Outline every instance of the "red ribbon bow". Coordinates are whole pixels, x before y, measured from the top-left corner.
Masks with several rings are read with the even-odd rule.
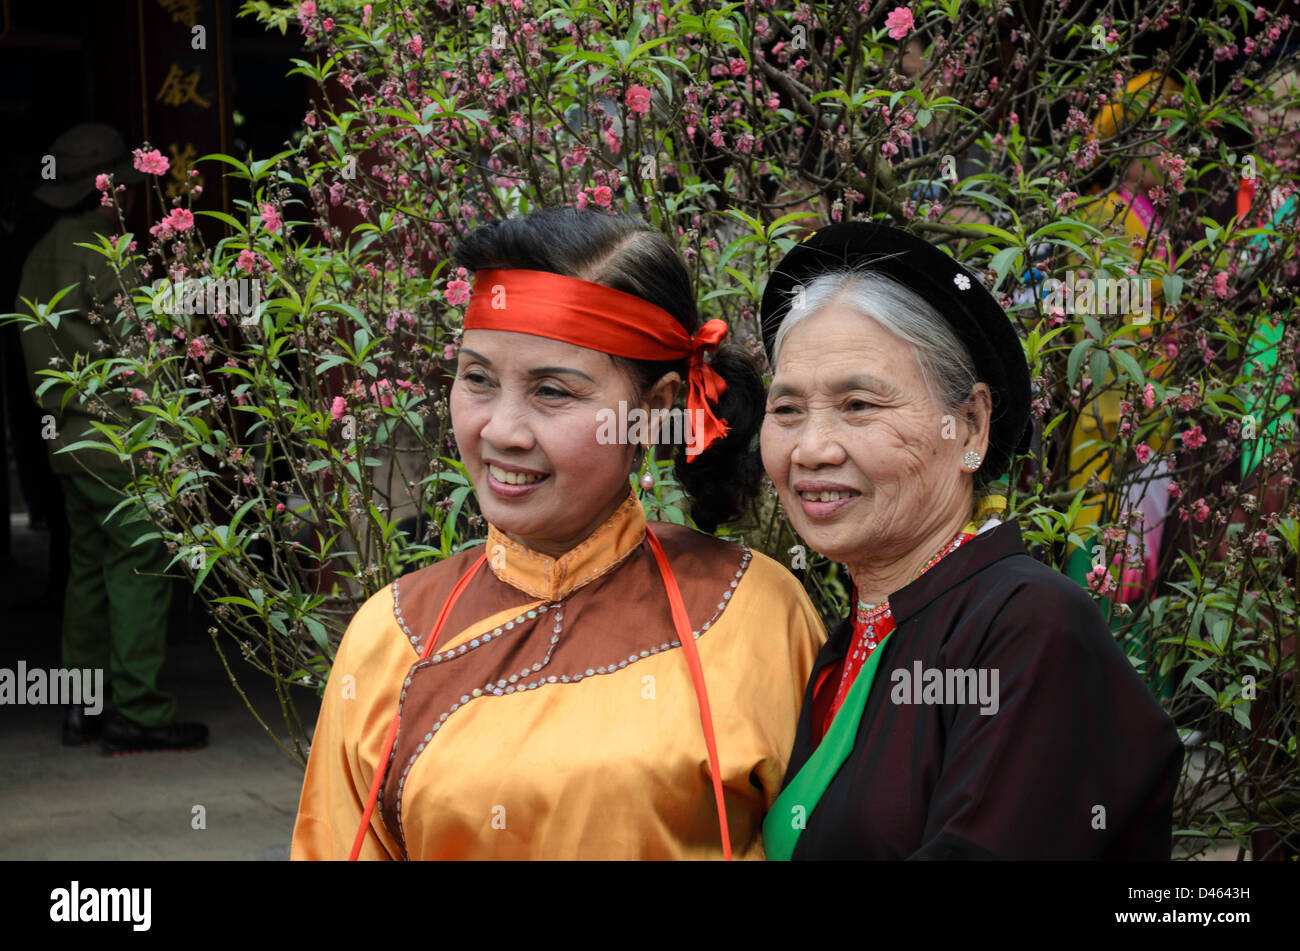
[[[692,335],[668,312],[637,296],[577,278],[526,269],[486,269],[475,273],[474,290],[465,314],[464,328],[512,331],[550,338],[617,356],[657,362],[688,358],[687,406],[687,463],[729,432],[725,419],[717,418],[713,408],[727,388],[725,381],[704,359],[704,353],[715,349],[728,333],[727,323],[719,319],[709,320]]]
[[[728,334],[726,322],[713,318],[702,325],[691,339],[691,351],[689,362],[688,390],[686,403],[691,427],[700,422],[699,430],[691,429],[692,438],[687,448],[687,463],[693,462],[696,456],[716,440],[724,437],[730,431],[724,419],[719,419],[713,411],[727,387],[725,380],[704,359],[704,353],[715,349]]]

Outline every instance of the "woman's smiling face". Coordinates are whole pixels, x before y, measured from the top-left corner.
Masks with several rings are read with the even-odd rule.
[[[600,410],[617,411],[620,400],[631,406],[635,397],[632,383],[607,354],[544,337],[513,332],[477,329],[464,332],[450,405],[454,433],[463,462],[472,479],[483,515],[502,532],[533,549],[556,557],[574,546],[609,517],[630,491],[628,478],[636,446],[599,443]]]
[[[801,320],[790,330],[781,347],[769,395],[761,439],[762,459],[794,528],[811,547],[834,560],[850,564],[904,559],[968,508],[971,488],[961,463],[964,452],[973,446],[964,417],[953,417],[934,400],[926,386],[911,345],[884,329],[879,323],[835,303]]]

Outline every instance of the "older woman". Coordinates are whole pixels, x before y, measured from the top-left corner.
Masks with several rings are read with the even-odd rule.
[[[762,857],[761,821],[780,789],[802,689],[826,633],[795,577],[764,555],[681,526],[648,522],[628,480],[644,443],[673,444],[696,523],[709,529],[735,515],[761,474],[751,446],[761,420],[762,382],[747,353],[724,343],[710,363],[703,358],[727,333],[722,320],[700,324],[687,270],[667,238],[639,219],[559,208],[484,225],[456,247],[455,259],[475,276],[449,408],[459,450],[488,526],[486,544],[410,573],[375,593],[358,611],[338,649],[314,736],[292,843],[293,858],[525,859]],[[687,423],[665,414],[685,388]]]
[[[1023,350],[1006,315],[974,275],[940,250],[906,233],[876,224],[849,222],[826,227],[792,250],[779,265],[762,299],[764,338],[774,370],[761,437],[764,464],[797,531],[812,548],[847,566],[853,580],[854,614],[831,633],[809,679],[783,791],[763,825],[768,858],[1169,858],[1173,797],[1183,750],[1174,726],[1133,670],[1091,598],[1068,578],[1027,556],[1017,524],[986,516],[1006,500],[988,497],[987,486],[1004,472],[1026,433],[1030,395]]]

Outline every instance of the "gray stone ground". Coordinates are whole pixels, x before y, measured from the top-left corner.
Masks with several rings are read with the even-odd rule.
[[[301,769],[263,731],[232,687],[207,634],[205,614],[177,582],[162,685],[178,697],[178,719],[205,721],[211,730],[209,746],[198,751],[105,757],[96,746],[67,748],[60,743],[61,708],[0,705],[0,859],[199,859],[286,860],[302,778]],[[29,607],[16,606],[45,588],[49,534],[30,530],[26,513],[12,515],[12,563],[0,575],[0,667],[15,669],[18,660],[46,669],[59,666],[60,602],[49,598]],[[249,667],[240,681],[266,724],[285,733],[269,680]],[[315,723],[317,705],[314,696],[302,691],[298,709],[306,724]],[[194,806],[204,806],[206,829],[193,829]]]

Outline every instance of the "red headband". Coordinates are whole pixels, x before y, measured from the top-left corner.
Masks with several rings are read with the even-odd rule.
[[[666,361],[689,358],[687,405],[687,463],[729,431],[725,420],[717,418],[712,409],[727,388],[721,376],[703,360],[705,352],[716,348],[728,333],[727,325],[720,319],[707,320],[692,337],[671,314],[641,298],[596,283],[553,273],[524,269],[478,270],[464,320],[463,328],[519,332],[550,338],[613,355],[637,360]],[[693,429],[696,419],[701,421],[698,433]]]

